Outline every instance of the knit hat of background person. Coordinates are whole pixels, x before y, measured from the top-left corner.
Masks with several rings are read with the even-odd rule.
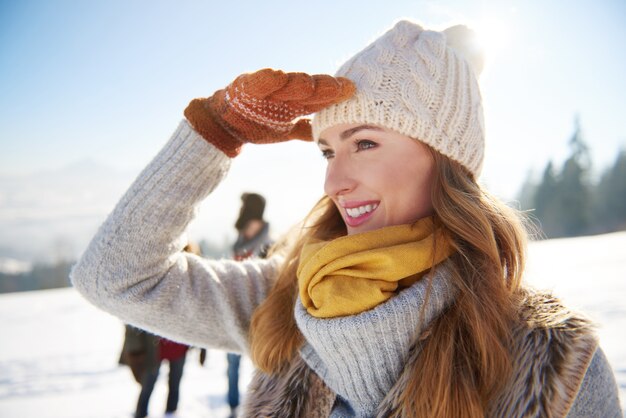
[[[263,216],[266,202],[264,197],[255,193],[243,193],[241,196],[242,204],[239,216],[236,222],[235,227],[238,231],[242,230],[250,220],[263,220]]]
[[[454,26],[441,32],[426,30],[413,22],[400,21],[395,26],[349,60],[339,69],[336,75],[348,78],[356,84],[356,94],[348,100],[328,107],[315,114],[313,121],[313,137],[317,141],[323,130],[334,125],[357,123],[378,125],[422,141],[441,153],[463,165],[476,179],[480,174],[484,152],[484,127],[482,103],[477,78],[483,68],[483,55],[476,45],[474,32],[463,26]]]

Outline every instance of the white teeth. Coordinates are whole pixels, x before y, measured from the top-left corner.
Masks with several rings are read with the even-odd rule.
[[[370,204],[362,206],[353,208],[346,208],[346,213],[351,217],[355,218],[360,216],[366,213],[368,213],[376,209],[377,208],[377,204]]]

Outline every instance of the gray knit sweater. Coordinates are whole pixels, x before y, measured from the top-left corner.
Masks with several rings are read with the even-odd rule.
[[[185,244],[185,231],[199,203],[218,185],[229,169],[230,159],[199,136],[186,121],[182,121],[170,140],[138,177],[100,228],[72,272],[71,279],[76,289],[95,305],[140,328],[186,344],[246,353],[249,349],[248,334],[252,313],[267,295],[284,260],[278,256],[263,260],[258,259],[239,262],[227,260],[207,260],[181,251]],[[331,320],[313,318],[298,304],[296,308],[296,320],[307,341],[301,351],[302,357],[338,395],[332,417],[369,416],[386,391],[394,382],[406,356],[409,343],[422,326],[439,313],[454,296],[442,278],[435,278],[432,298],[423,319],[417,314],[423,305],[424,287],[420,282],[373,310],[360,315]],[[603,354],[599,349],[587,373],[580,392],[569,417],[595,416],[588,413],[602,411],[602,416],[621,416],[614,378]],[[343,339],[348,344],[335,344]]]
[[[190,345],[218,348],[233,352],[248,352],[248,331],[252,312],[265,299],[282,259],[275,257],[270,259],[239,262],[227,260],[207,260],[182,251],[186,244],[185,231],[198,205],[219,183],[229,169],[230,159],[200,137],[187,122],[183,121],[165,146],[137,178],[98,231],[72,272],[71,277],[74,286],[90,301],[101,308],[140,328]]]

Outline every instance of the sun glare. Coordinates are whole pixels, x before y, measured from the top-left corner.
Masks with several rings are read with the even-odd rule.
[[[488,59],[510,46],[512,39],[512,34],[513,30],[511,16],[504,18],[489,16],[478,21],[475,27],[477,34],[477,40],[485,50]]]

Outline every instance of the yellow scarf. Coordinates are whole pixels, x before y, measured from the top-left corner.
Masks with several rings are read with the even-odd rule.
[[[427,217],[413,224],[386,227],[377,230],[339,238],[328,242],[320,241],[305,244],[300,255],[300,261],[297,272],[300,298],[310,315],[321,318],[327,318],[357,314],[373,308],[392,297],[398,290],[410,286],[422,277],[430,268],[444,260],[453,253],[454,249],[440,228],[436,228],[431,217]]]

